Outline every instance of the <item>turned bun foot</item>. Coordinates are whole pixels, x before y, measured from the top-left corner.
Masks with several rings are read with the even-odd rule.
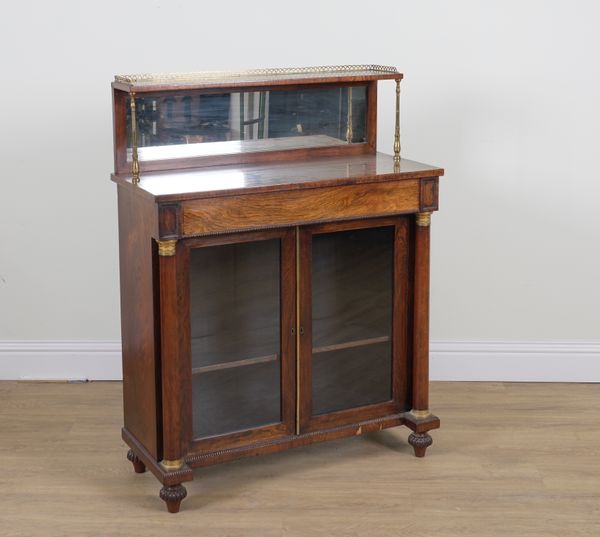
[[[163,486],[160,491],[159,495],[162,500],[166,502],[167,508],[170,513],[175,513],[179,512],[180,508],[181,501],[187,496],[187,491],[183,485],[176,485],[174,486],[168,486],[170,487]]]
[[[426,432],[424,433],[410,433],[408,440],[409,444],[413,447],[414,451],[416,457],[424,457],[426,450],[433,442],[431,436]]]
[[[146,467],[144,463],[136,456],[134,452],[130,449],[127,454],[127,459],[132,463],[134,467],[134,471],[137,473],[143,473],[146,471]]]

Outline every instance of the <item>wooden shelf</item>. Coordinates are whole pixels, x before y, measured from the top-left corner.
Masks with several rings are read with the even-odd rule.
[[[214,156],[268,151],[323,147],[333,147],[347,144],[346,140],[327,135],[307,135],[303,136],[291,136],[279,138],[273,138],[250,140],[238,140],[182,144],[160,145],[140,147],[138,151],[140,162]],[[127,163],[132,162],[132,150],[127,149]],[[233,173],[237,180],[238,186],[243,186],[239,180],[241,175]]]
[[[273,354],[262,356],[227,362],[217,363],[191,369],[193,375],[239,367],[253,365],[275,361],[279,358],[279,354]],[[390,341],[389,336],[376,337],[317,347],[313,347],[313,354],[316,354],[358,347],[384,343]]]
[[[335,344],[316,347],[313,347],[312,354],[316,354],[357,347],[365,346],[382,343],[390,341],[390,336],[379,336],[381,337],[376,337],[346,342]]]
[[[234,361],[219,363],[198,367],[192,369],[192,375],[201,374],[216,371],[264,363],[275,361],[279,358],[278,354],[255,357]]]

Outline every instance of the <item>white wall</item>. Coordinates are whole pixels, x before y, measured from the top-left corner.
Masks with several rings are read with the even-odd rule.
[[[600,169],[598,165],[600,138],[600,34],[597,30],[600,4],[593,1],[405,1],[201,2],[189,0],[102,1],[94,3],[59,1],[6,3],[0,20],[1,80],[0,160],[2,177],[0,220],[0,341],[89,340],[113,342],[119,338],[116,191],[109,179],[112,163],[110,80],[115,73],[359,63],[395,64],[406,75],[402,85],[402,156],[446,167],[446,177],[441,180],[441,211],[432,218],[432,336],[433,340],[568,341],[600,341]],[[391,152],[393,120],[393,84],[382,84],[380,99],[380,150]]]

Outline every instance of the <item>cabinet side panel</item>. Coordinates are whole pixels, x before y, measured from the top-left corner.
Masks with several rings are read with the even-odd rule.
[[[160,421],[156,418],[160,411],[160,399],[157,395],[158,346],[156,324],[158,317],[155,307],[155,274],[154,267],[156,255],[152,238],[155,234],[156,224],[156,208],[153,203],[133,194],[129,188],[119,186],[118,195],[121,302],[121,321],[122,343],[124,410],[124,424],[126,429],[139,440],[150,453],[158,459],[160,447],[158,442]]]
[[[126,131],[126,117],[127,95],[125,92],[114,89],[113,92],[113,133],[114,155],[114,164],[116,173],[127,171],[126,152],[127,148]]]

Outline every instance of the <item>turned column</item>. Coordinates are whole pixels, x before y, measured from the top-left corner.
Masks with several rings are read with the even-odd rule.
[[[430,248],[430,230],[431,212],[422,212],[416,214],[415,225],[414,306],[413,329],[412,397],[412,408],[411,413],[416,421],[425,419],[431,416],[429,409],[429,304]],[[408,442],[414,447],[416,457],[424,457],[426,448],[433,443],[430,436],[427,432],[411,433]]]
[[[184,395],[182,380],[183,376],[180,345],[181,335],[181,317],[180,298],[181,286],[178,285],[178,260],[176,240],[158,240],[160,303],[160,336],[162,388],[163,458],[160,464],[167,471],[179,471],[184,465],[184,440],[183,414],[181,406]],[[180,483],[169,486],[163,486],[159,496],[166,502],[169,512],[174,513],[179,511],[180,503],[186,496],[186,490]]]

